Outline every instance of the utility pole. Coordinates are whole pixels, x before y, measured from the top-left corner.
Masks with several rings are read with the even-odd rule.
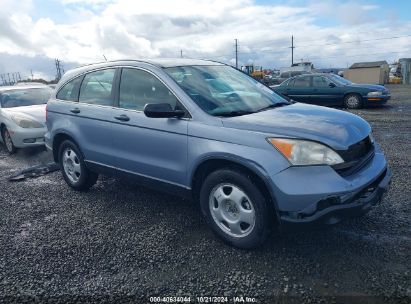
[[[62,75],[61,71],[61,67],[60,62],[58,59],[55,59],[56,71],[56,80],[58,81],[60,80]]]
[[[32,82],[34,77],[32,69],[30,70],[31,76],[31,80]]]
[[[293,35],[292,34],[291,41],[291,61],[292,65],[290,66],[292,66],[294,62],[293,63],[294,48],[295,48],[294,43]]]
[[[238,69],[238,39],[235,39],[235,57],[236,69]]]
[[[183,50],[180,50],[180,58],[183,58]]]

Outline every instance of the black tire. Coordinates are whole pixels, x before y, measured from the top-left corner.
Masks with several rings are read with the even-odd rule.
[[[1,131],[1,133],[4,145],[5,145],[6,149],[9,154],[13,154],[17,152],[17,149],[14,145],[11,138],[8,130],[7,127],[4,126]],[[6,143],[6,140],[9,140],[9,144]],[[8,139],[6,138],[7,136],[8,138]]]
[[[263,195],[259,188],[252,182],[248,176],[239,170],[231,169],[222,169],[213,172],[206,177],[200,191],[200,203],[202,213],[206,221],[216,235],[229,244],[238,248],[249,249],[255,248],[263,244],[271,232],[272,224],[272,218],[270,214],[271,209],[268,205],[268,201]],[[234,236],[228,232],[229,228],[225,228],[223,224],[224,220],[217,224],[218,220],[213,218],[211,203],[213,199],[213,204],[219,204],[212,194],[216,188],[227,184],[232,185],[243,192],[250,200],[255,217],[253,228],[248,227],[250,232],[244,236]],[[226,212],[226,209],[231,207],[225,207],[224,212]],[[220,209],[222,206],[218,206]]]
[[[361,96],[357,94],[348,94],[344,99],[344,106],[348,109],[358,109],[362,108],[363,104],[361,98]]]
[[[80,150],[75,143],[70,140],[66,140],[59,145],[58,154],[58,158],[60,167],[63,177],[69,186],[76,190],[81,191],[87,190],[95,184],[98,178],[98,174],[91,171],[86,167],[83,156]],[[69,173],[64,164],[64,154],[69,151],[73,152],[74,160],[72,161],[76,164],[79,169],[78,179],[74,181],[73,176],[76,173],[69,174]]]

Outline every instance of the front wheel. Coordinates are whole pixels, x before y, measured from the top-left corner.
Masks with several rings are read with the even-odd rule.
[[[346,108],[351,109],[358,109],[362,107],[362,103],[361,98],[359,95],[355,94],[348,94],[344,99],[344,104]]]
[[[14,145],[12,139],[8,130],[7,127],[4,127],[2,130],[2,135],[3,141],[9,154],[13,154],[16,153],[17,149]]]
[[[59,150],[59,162],[61,171],[65,180],[69,186],[76,190],[86,190],[93,186],[97,182],[98,175],[88,169],[85,164],[84,159],[79,149],[76,144],[69,140],[66,140],[60,145]]]
[[[250,179],[247,175],[239,171],[230,169],[221,169],[210,174],[205,180],[200,192],[200,202],[202,212],[207,222],[215,234],[229,244],[241,248],[254,248],[260,246],[265,241],[271,230],[270,214],[267,202],[260,190]]]

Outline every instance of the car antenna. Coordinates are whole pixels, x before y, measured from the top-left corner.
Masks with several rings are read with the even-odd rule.
[[[103,53],[103,56],[106,62],[107,62],[107,59],[105,55]]]

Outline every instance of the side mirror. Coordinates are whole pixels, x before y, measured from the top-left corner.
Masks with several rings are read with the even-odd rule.
[[[329,82],[329,87],[333,88],[337,86],[335,84],[331,82],[330,84]]]
[[[166,103],[161,103],[157,104],[151,103],[153,104],[146,104],[144,108],[144,113],[147,117],[154,118],[170,118],[174,117],[179,118],[183,117],[186,113],[182,110],[173,110],[170,104]]]

